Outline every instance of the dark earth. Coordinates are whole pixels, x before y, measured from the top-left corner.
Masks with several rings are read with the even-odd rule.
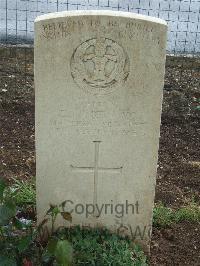
[[[173,57],[167,57],[162,119],[157,180],[156,193],[156,202],[162,202],[165,206],[177,209],[193,200],[200,204],[200,58]],[[0,47],[0,121],[1,125],[0,138],[0,176],[5,178],[9,181],[13,177],[21,179],[28,179],[35,175],[34,119],[33,49],[27,48],[8,48]],[[181,265],[195,266],[200,265],[200,223],[183,222],[175,224],[166,229],[153,228],[150,263],[152,265]]]

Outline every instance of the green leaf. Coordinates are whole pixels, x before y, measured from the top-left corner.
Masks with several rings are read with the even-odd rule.
[[[24,251],[28,248],[32,241],[32,236],[30,235],[23,237],[19,240],[17,247],[20,253]]]
[[[55,257],[58,264],[64,266],[70,266],[72,263],[72,247],[70,243],[66,240],[58,240],[55,251]]]
[[[16,213],[16,208],[15,204],[11,201],[7,201],[7,202],[0,206],[0,226],[7,225],[10,221],[10,219],[14,217]]]
[[[51,215],[53,211],[57,206],[52,204],[50,204],[50,208],[47,210],[46,215]]]
[[[6,187],[6,183],[5,182],[3,179],[0,179],[0,201],[4,200],[3,199],[3,194]]]
[[[46,215],[52,216],[50,217],[55,220],[57,216],[60,212],[59,207],[56,205],[54,205],[50,204],[50,208],[49,209],[46,213]]]
[[[60,212],[59,208],[57,206],[52,210],[52,214],[55,216],[57,216]]]
[[[55,254],[56,247],[57,245],[58,239],[54,238],[51,238],[48,243],[47,245],[47,249],[50,254],[53,255]]]
[[[16,211],[16,206],[13,200],[9,199],[11,200],[7,200],[5,203],[5,205],[9,208],[11,212],[15,215]]]
[[[4,255],[0,255],[0,265],[3,266],[17,266],[16,261],[14,258],[8,257]]]

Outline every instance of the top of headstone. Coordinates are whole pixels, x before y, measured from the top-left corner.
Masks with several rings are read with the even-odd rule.
[[[129,12],[116,11],[104,10],[80,10],[76,11],[66,11],[50,13],[43,15],[37,17],[35,21],[36,22],[38,22],[44,20],[48,20],[56,18],[70,17],[77,16],[92,16],[109,16],[127,18],[131,18],[143,21],[147,21],[160,24],[167,26],[167,25],[166,21],[161,19],[149,16],[138,14],[133,13]]]

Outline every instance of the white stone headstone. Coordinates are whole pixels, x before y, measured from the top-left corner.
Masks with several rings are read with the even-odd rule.
[[[127,234],[147,247],[150,239],[156,177],[157,159],[164,73],[167,25],[163,20],[131,13],[107,11],[76,11],[74,12],[63,12],[44,15],[37,18],[35,24],[35,78],[36,100],[36,131],[37,205],[38,222],[42,220],[46,211],[49,207],[49,203],[58,204],[66,200],[66,211],[72,212],[72,225],[106,226],[112,230]],[[59,224],[71,225],[66,221],[60,220]]]

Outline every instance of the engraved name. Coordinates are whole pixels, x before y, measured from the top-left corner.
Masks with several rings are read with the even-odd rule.
[[[47,40],[65,38],[69,38],[72,33],[82,30],[87,30],[91,29],[91,32],[97,31],[99,28],[101,32],[105,33],[115,29],[117,30],[118,37],[122,38],[127,36],[131,39],[139,38],[145,40],[150,40],[154,42],[159,43],[159,35],[151,24],[148,25],[137,21],[129,22],[121,21],[120,23],[116,20],[108,20],[102,21],[98,19],[85,19],[84,21],[80,19],[75,20],[71,19],[66,19],[68,20],[49,23],[42,23],[42,31],[41,36]]]

